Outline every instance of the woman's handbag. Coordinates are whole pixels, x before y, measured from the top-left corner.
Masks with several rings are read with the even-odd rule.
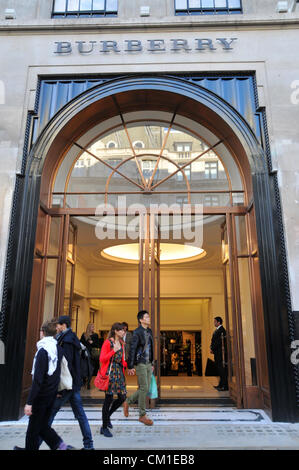
[[[109,386],[110,373],[113,359],[111,359],[109,370],[107,375],[105,375],[101,374],[100,369],[98,371],[94,381],[94,385],[101,391],[107,391]]]
[[[152,374],[151,379],[150,387],[148,392],[148,396],[150,399],[154,399],[158,398],[158,392],[156,380],[154,374]]]

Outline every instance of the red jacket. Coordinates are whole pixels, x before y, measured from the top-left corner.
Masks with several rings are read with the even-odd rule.
[[[102,349],[101,347],[100,360],[99,358],[100,364],[100,371],[102,375],[106,375],[107,371],[109,367],[111,358],[114,356],[115,352],[113,348],[111,348],[110,340],[108,338],[103,344]],[[122,358],[123,372],[125,376],[125,368],[127,368],[127,363],[124,359],[125,355],[124,348],[124,344],[122,345],[123,353]]]

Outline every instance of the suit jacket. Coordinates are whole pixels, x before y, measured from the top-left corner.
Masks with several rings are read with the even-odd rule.
[[[226,362],[227,353],[226,334],[226,330],[222,325],[217,329],[215,330],[212,336],[211,344],[210,348],[215,356],[221,356],[222,358],[222,336],[221,336],[223,333],[224,345],[225,356],[225,360]]]

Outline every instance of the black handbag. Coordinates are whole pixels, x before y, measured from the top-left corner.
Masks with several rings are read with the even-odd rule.
[[[218,369],[215,362],[209,358],[208,357],[205,372],[205,376],[219,376]]]

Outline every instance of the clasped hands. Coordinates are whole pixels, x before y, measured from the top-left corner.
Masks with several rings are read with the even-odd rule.
[[[136,371],[136,369],[128,369],[128,375],[131,376],[135,375]],[[154,366],[152,366],[152,370],[154,373]]]

